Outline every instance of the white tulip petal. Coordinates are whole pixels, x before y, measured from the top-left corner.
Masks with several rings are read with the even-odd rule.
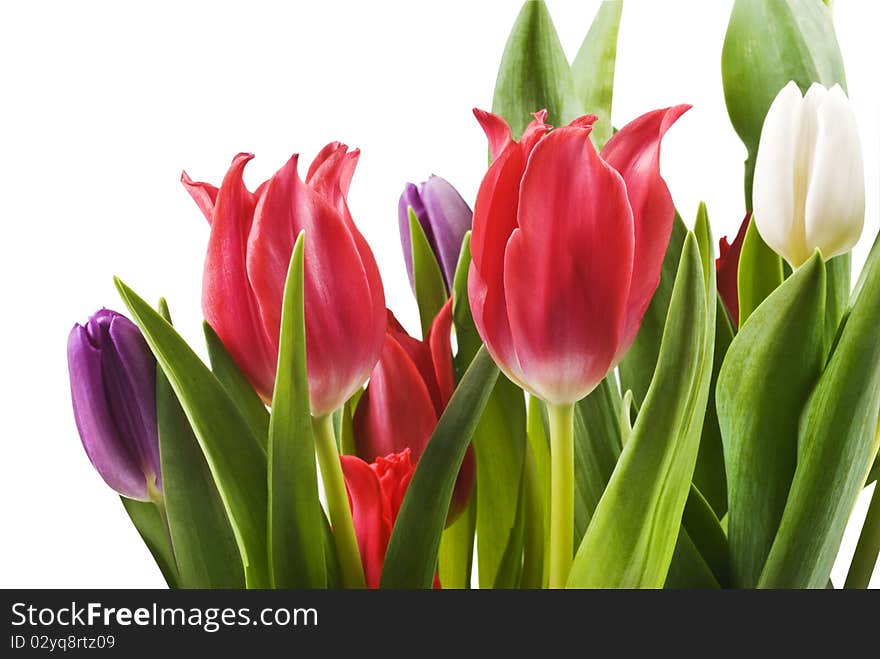
[[[756,161],[752,197],[755,222],[760,235],[769,246],[791,263],[798,265],[810,255],[803,256],[806,250],[803,238],[803,218],[804,198],[806,185],[796,186],[796,182],[802,129],[804,100],[796,83],[791,81],[779,92],[768,110],[763,126]]]
[[[850,102],[840,87],[836,84],[823,98],[817,112],[817,130],[812,169],[805,206],[806,240],[811,249],[819,248],[826,259],[848,252],[857,242],[863,229],[865,204],[864,170],[857,124]]]

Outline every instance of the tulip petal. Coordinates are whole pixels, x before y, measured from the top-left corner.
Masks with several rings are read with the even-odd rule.
[[[379,588],[384,558],[392,527],[387,502],[382,490],[379,479],[369,464],[356,456],[342,455],[340,459],[352,511],[352,516],[366,580],[366,585],[370,588]]]
[[[406,268],[411,287],[415,291],[415,286],[413,270],[412,243],[409,222],[409,208],[412,208],[421,225],[429,244],[434,245],[434,239],[430,223],[426,221],[427,214],[418,188],[415,184],[407,183],[399,200],[398,207],[399,234]]]
[[[118,441],[118,432],[113,408],[106,394],[106,387],[98,388],[97,383],[103,383],[103,347],[96,344],[85,327],[76,324],[69,337],[68,344],[68,360],[74,416],[84,448],[91,462],[108,486],[124,496],[143,501],[149,500],[147,485],[141,466],[141,460],[129,443]]]
[[[806,154],[801,153],[803,138],[807,136],[804,131],[803,99],[796,83],[790,82],[778,94],[769,108],[764,121],[756,161],[752,196],[755,224],[763,240],[776,252],[792,264],[799,265],[810,256],[806,244],[803,214],[807,182],[806,173],[802,167]]]
[[[499,115],[476,108],[474,108],[473,113],[483,129],[489,142],[491,159],[495,160],[513,140],[509,126],[505,120]]]
[[[667,186],[660,174],[660,150],[662,138],[671,126],[691,106],[680,105],[644,114],[626,125],[607,142],[601,153],[602,159],[619,172],[625,182],[634,224],[635,248],[632,277],[623,331],[613,363],[620,361],[634,340],[648,306],[659,283],[663,261],[671,233],[674,216],[674,206]]]
[[[717,290],[730,316],[734,327],[739,327],[738,284],[738,269],[740,255],[750,221],[751,213],[746,213],[744,218],[733,242],[729,245],[726,238],[721,238],[719,245],[719,256],[716,260]]]
[[[439,406],[437,406],[437,413],[439,418],[449,401],[455,389],[454,370],[451,346],[452,312],[452,299],[450,298],[443,306],[433,322],[426,338],[433,367],[433,374],[440,395]]]
[[[360,153],[357,149],[349,152],[347,145],[337,142],[332,142],[324,147],[311,164],[305,180],[306,184],[322,196],[341,213],[344,207],[345,201]]]
[[[424,215],[414,208],[422,226],[429,225],[430,233],[426,229],[426,234],[443,272],[447,291],[451,291],[452,285],[464,235],[472,226],[472,211],[454,187],[441,177],[431,176],[421,187],[421,200],[424,206]]]
[[[204,215],[210,226],[212,221],[213,213],[219,189],[209,183],[193,181],[184,170],[181,174],[181,182]]]
[[[265,401],[269,399],[274,385],[277,349],[269,340],[259,320],[259,309],[251,289],[246,267],[246,248],[257,198],[245,188],[242,177],[244,167],[253,156],[249,154],[239,154],[235,158],[225,177],[217,196],[204,270],[202,304],[205,318],[221,339],[233,358]],[[277,325],[274,339],[277,344]]]
[[[857,242],[863,229],[865,208],[864,170],[857,124],[851,105],[839,85],[835,85],[825,95],[817,109],[817,131],[806,200],[805,219],[806,244],[820,249],[825,260],[848,252]]]
[[[411,448],[413,460],[418,461],[436,425],[438,416],[424,379],[413,361],[398,341],[389,334],[385,338],[381,358],[371,372],[369,384],[358,405],[353,420],[357,454],[368,461]]]
[[[305,230],[305,296],[308,366],[312,413],[317,416],[329,413],[340,406],[367,378],[380,353],[385,328],[384,295],[375,262],[363,238],[354,226],[342,199],[342,214],[324,197],[302,182],[297,173],[297,156],[293,156],[272,178],[258,202],[248,243],[247,269],[258,302],[266,334],[277,347],[283,287],[295,236]]]
[[[627,189],[621,176],[598,156],[589,138],[589,129],[568,126],[553,131],[536,145],[530,156],[519,194],[519,229],[512,233],[505,254],[504,282],[509,320],[516,353],[529,389],[544,400],[554,404],[574,402],[586,396],[604,377],[614,356],[620,336],[632,272],[633,246],[633,217],[627,197]]]

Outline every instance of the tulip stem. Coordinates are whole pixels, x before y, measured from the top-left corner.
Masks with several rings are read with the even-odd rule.
[[[340,461],[332,418],[332,413],[324,416],[313,419],[317,457],[321,473],[341,574],[342,586],[346,588],[365,588],[365,579],[345,483]]]
[[[565,588],[573,558],[574,476],[574,456],[573,435],[574,427],[573,404],[552,405],[548,404],[550,432],[551,464],[551,481],[549,583],[549,588]]]
[[[868,588],[880,550],[880,480],[875,486],[864,523],[844,585],[844,589],[863,589]]]

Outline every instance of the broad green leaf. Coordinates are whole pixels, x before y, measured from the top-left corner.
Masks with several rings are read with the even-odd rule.
[[[224,387],[172,327],[141,298],[120,280],[116,279],[117,288],[162,368],[185,412],[206,459],[230,520],[244,567],[247,586],[259,588],[268,586],[267,519],[267,469],[265,452]]]
[[[521,584],[523,564],[524,534],[525,523],[517,523],[508,535],[507,544],[501,556],[495,578],[494,589],[508,589],[519,588]],[[525,513],[524,508],[525,500],[524,479],[523,477],[517,501],[517,519],[524,519]]]
[[[574,414],[574,460],[575,494],[574,547],[578,547],[592,516],[610,478],[622,449],[623,439],[621,435],[620,414],[622,403],[613,371],[590,394],[575,405]]]
[[[714,269],[710,268],[710,282],[704,278],[704,260],[695,235],[689,234],[685,239],[656,369],[649,390],[628,440],[577,552],[568,582],[569,587],[600,587],[662,588],[664,584],[677,541],[697,455],[710,381],[714,331]]]
[[[269,413],[265,405],[235,362],[218,336],[210,325],[205,320],[203,327],[211,369],[226,390],[230,398],[234,401],[242,415],[251,428],[252,432],[265,449],[268,439]]]
[[[779,525],[797,463],[798,426],[803,408],[821,372],[824,358],[824,332],[826,275],[820,255],[816,253],[758,307],[731,343],[719,377],[716,397],[728,476],[729,508],[729,530],[733,583],[738,587],[753,588],[757,583]]]
[[[164,498],[168,522],[179,572],[179,586],[185,588],[243,588],[245,584],[244,571],[233,531],[207,462],[183,410],[161,367],[157,372],[157,417]],[[165,301],[160,299],[159,312],[171,324],[171,320]]]
[[[730,570],[729,545],[726,534],[707,499],[701,493],[698,488],[692,485],[689,492],[682,519],[682,530],[686,532],[701,557],[710,569],[715,579],[721,586],[726,587],[730,585]]]
[[[680,530],[664,585],[664,589],[718,589],[722,587],[683,526]]]
[[[447,300],[446,288],[440,267],[414,211],[410,206],[408,210],[412,252],[414,285],[421,323],[422,336],[426,338],[431,325],[434,319]]]
[[[512,551],[510,537],[521,537],[522,516],[518,515],[520,493],[526,444],[526,425],[525,400],[523,392],[505,377],[499,377],[472,438],[476,461],[476,527],[479,582],[484,587],[512,587],[516,584],[499,581],[499,575],[505,552]],[[467,297],[467,275],[470,265],[469,233],[465,238],[454,279],[453,296],[453,319],[458,346],[456,357],[457,372],[462,373],[482,344],[474,324]]]
[[[154,558],[169,587],[173,589],[181,587],[173,550],[171,544],[167,526],[157,505],[151,502],[138,501],[124,497],[120,497],[122,504],[141,537]]]
[[[826,261],[827,285],[825,326],[826,348],[830,348],[833,344],[840,324],[848,307],[851,291],[851,252],[847,253]]]
[[[472,495],[467,506],[457,520],[443,531],[439,552],[439,572],[440,582],[443,589],[469,589],[471,584],[474,538],[476,526],[476,496]]]
[[[273,586],[281,588],[324,588],[327,580],[321,525],[322,510],[318,495],[317,473],[306,363],[306,337],[304,313],[304,292],[303,248],[305,235],[301,231],[293,248],[283,296],[278,358],[269,429],[268,457],[268,539],[270,574]]]
[[[866,267],[870,268],[833,351],[803,414],[798,441],[798,463],[778,532],[758,583],[759,587],[776,588],[800,587],[824,588],[840,545],[846,523],[875,457],[880,437],[877,432],[880,403],[880,343],[877,339],[877,320],[880,316],[880,262],[872,254]]]
[[[642,321],[639,331],[633,344],[619,365],[620,387],[622,391],[631,390],[636,407],[640,407],[651,383],[658,357],[672,291],[678,269],[681,252],[687,230],[680,216],[676,212],[669,242],[662,266],[660,281]]]
[[[843,63],[832,22],[830,10],[817,0],[735,0],[722,51],[722,76],[725,98],[731,122],[748,150],[745,185],[747,209],[751,209],[751,190],[754,165],[764,118],[775,96],[789,81],[794,80],[804,92],[815,81],[829,87],[838,82],[846,90],[846,84]]]
[[[462,379],[440,419],[419,461],[405,496],[391,535],[384,563],[381,584],[383,588],[431,588],[436,567],[441,534],[444,527],[455,481],[471,437],[498,377],[498,370],[485,348],[481,348]]]
[[[765,244],[757,229],[754,218],[752,218],[747,229],[740,256],[737,281],[738,288],[739,328],[743,328],[751,313],[784,281],[782,259]]]
[[[583,108],[578,99],[570,66],[561,45],[550,15],[543,0],[531,0],[524,3],[508,39],[501,61],[496,82],[493,101],[493,112],[504,118],[510,126],[513,135],[517,138],[531,120],[531,114],[542,109],[548,110],[548,122],[555,126],[561,126],[583,114]]]
[[[618,33],[623,4],[623,0],[605,0],[601,5],[577,54],[571,67],[576,92],[585,111],[598,116],[591,133],[591,138],[598,151],[612,135],[611,113]]]
[[[707,405],[697,462],[692,480],[718,516],[722,516],[727,509],[726,474],[721,436],[715,402],[715,391],[718,375],[726,352],[733,338],[734,331],[721,300],[716,296],[716,316],[712,372],[709,399]],[[701,251],[704,255],[704,267],[714,267],[714,249],[706,206],[701,202],[698,209],[695,227],[695,232],[701,243]]]

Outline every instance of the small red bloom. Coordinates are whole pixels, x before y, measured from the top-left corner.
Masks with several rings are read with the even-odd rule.
[[[738,301],[738,265],[743,243],[749,224],[751,213],[747,212],[741,224],[733,243],[729,245],[726,237],[721,238],[719,244],[719,256],[716,260],[717,286],[718,292],[728,312],[734,328],[738,327],[739,320]]]

